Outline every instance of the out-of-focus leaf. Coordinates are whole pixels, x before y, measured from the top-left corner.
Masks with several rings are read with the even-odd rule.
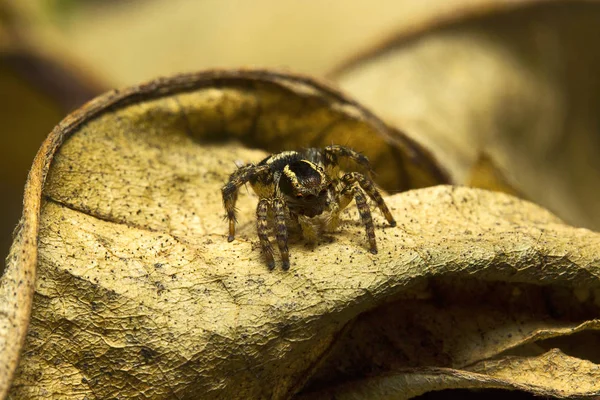
[[[408,399],[432,391],[457,388],[482,389],[503,389],[527,391],[543,396],[588,398],[599,392],[598,377],[600,373],[598,365],[585,360],[568,356],[555,349],[540,356],[530,357],[507,357],[497,360],[484,362],[466,371],[444,368],[425,368],[379,376],[295,397],[299,400],[306,399],[322,400],[326,399],[381,400],[399,400]]]
[[[324,336],[315,344],[302,329],[302,308],[339,307],[334,299],[311,290],[306,279],[298,279],[298,273],[267,273],[259,252],[251,245],[253,198],[243,196],[239,205],[244,211],[237,242],[221,241],[224,229],[219,189],[239,161],[258,161],[265,152],[245,150],[227,139],[276,150],[341,142],[362,150],[372,159],[380,184],[393,190],[435,184],[443,174],[410,140],[390,140],[391,133],[382,122],[341,94],[309,79],[259,71],[241,72],[215,72],[177,77],[109,94],[88,104],[58,125],[41,148],[35,160],[26,189],[23,215],[2,281],[1,381],[7,391],[27,325],[36,265],[39,269],[33,318],[19,375],[13,387],[13,397],[141,396],[164,398],[174,395],[195,396],[199,390],[216,396],[226,393],[253,397],[265,389],[280,397],[295,390],[295,383],[335,333],[340,323],[314,325]],[[280,370],[266,361],[283,356],[292,362],[279,388],[255,378],[260,371],[246,369],[246,362],[268,356],[258,364],[265,377]],[[299,246],[294,252],[294,264],[305,265],[311,253]],[[362,234],[357,237],[358,254],[364,253]],[[262,321],[265,309],[273,315]],[[261,325],[260,332],[252,332],[255,324]]]
[[[241,65],[267,67],[286,66],[305,73],[322,74],[360,49],[391,35],[399,26],[411,32],[445,20],[450,20],[465,15],[479,14],[517,7],[516,3],[503,0],[430,0],[423,2],[408,0],[380,0],[375,6],[371,0],[330,0],[326,2],[284,2],[277,0],[256,0],[249,2],[234,0],[206,1],[181,0],[127,1],[68,1],[8,0],[24,22],[24,34],[35,47],[50,49],[54,52],[68,55],[88,65],[88,69],[117,86],[137,84],[141,80],[188,71],[218,67],[236,68]]]
[[[32,159],[36,151],[53,126],[57,124],[64,115],[102,91],[99,84],[83,80],[81,76],[66,68],[67,66],[28,52],[23,50],[12,52],[4,52],[0,54],[0,116],[4,134],[0,135],[0,216],[0,255],[5,258],[12,240],[11,233],[19,218],[21,212],[23,188]]]
[[[305,398],[334,396],[340,398],[363,392],[371,394],[360,398],[375,398],[379,386],[394,389],[392,398],[407,398],[433,390],[457,388],[507,388],[527,390],[540,395],[576,395],[576,389],[585,395],[597,393],[600,389],[597,383],[600,354],[598,350],[600,322],[597,318],[597,308],[585,304],[593,294],[589,289],[578,290],[554,288],[518,283],[484,282],[461,275],[457,277],[432,278],[415,290],[405,292],[403,298],[357,318],[344,334],[312,377],[306,389]],[[551,357],[547,361],[545,354],[559,351],[554,347],[559,347],[572,357]],[[549,374],[535,374],[536,370],[552,362],[556,364]],[[556,380],[557,375],[568,376],[560,381]],[[331,382],[343,383],[332,388]],[[479,376],[464,373],[469,371],[476,372]],[[492,366],[505,366],[495,371]]]
[[[525,197],[520,193],[519,193],[506,177],[506,173],[500,170],[500,167],[486,154],[483,152],[471,167],[470,176],[466,178],[466,184],[473,187],[502,192],[520,197]]]
[[[431,151],[457,183],[467,183],[483,154],[488,157],[518,193],[552,210],[573,224],[600,229],[600,165],[596,154],[600,144],[598,107],[600,103],[599,86],[600,52],[594,47],[586,47],[586,42],[600,33],[600,7],[594,2],[514,2],[519,6],[507,12],[486,15],[480,18],[457,19],[422,30],[417,34],[406,30],[397,40],[337,70],[336,79],[340,85]]]
[[[0,254],[2,259],[7,255],[12,239],[11,234],[20,216],[22,204],[23,188],[33,155],[48,132],[63,116],[60,111],[60,107],[39,90],[17,75],[0,55],[0,119],[3,133],[0,137],[0,191],[1,195],[0,200]],[[1,265],[0,272],[5,267]]]

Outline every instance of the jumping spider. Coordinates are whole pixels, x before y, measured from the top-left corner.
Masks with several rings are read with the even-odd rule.
[[[249,182],[260,199],[257,208],[257,230],[260,241],[269,269],[274,269],[273,249],[268,236],[268,219],[274,217],[276,238],[285,271],[289,268],[288,233],[288,221],[300,225],[304,238],[314,243],[323,229],[330,232],[338,226],[340,213],[354,198],[362,221],[365,226],[371,253],[377,254],[375,234],[370,208],[365,197],[365,193],[375,202],[391,226],[396,226],[395,221],[379,192],[370,178],[371,167],[366,157],[347,147],[336,145],[321,148],[310,148],[303,151],[286,151],[269,156],[256,165],[248,164],[237,169],[222,188],[223,203],[227,213],[226,217],[229,222],[229,242],[233,241],[235,234],[236,212],[235,206],[239,188]],[[343,158],[353,162],[367,173],[351,172],[342,174],[338,164]]]

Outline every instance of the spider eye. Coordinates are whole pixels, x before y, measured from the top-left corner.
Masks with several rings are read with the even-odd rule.
[[[296,193],[296,198],[301,198],[304,196],[300,193],[298,193],[297,195]]]

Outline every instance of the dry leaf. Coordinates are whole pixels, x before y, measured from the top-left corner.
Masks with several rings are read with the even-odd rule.
[[[511,184],[506,176],[506,172],[501,170],[497,163],[492,160],[487,154],[482,153],[471,167],[470,176],[466,178],[467,184],[474,187],[503,192],[509,194],[523,198],[526,197],[521,193]]]
[[[364,234],[354,211],[346,213],[343,229],[312,250],[300,242],[292,245],[292,271],[267,271],[256,244],[253,219],[256,197],[250,193],[240,196],[240,230],[236,242],[226,243],[219,189],[238,161],[259,161],[266,153],[239,144],[301,146],[343,141],[365,150],[373,160],[381,184],[393,190],[409,182],[434,183],[440,171],[408,141],[384,142],[391,135],[383,124],[342,95],[306,79],[258,71],[206,74],[176,77],[100,98],[59,125],[37,156],[27,190],[24,216],[2,285],[26,297],[29,292],[7,279],[33,273],[38,242],[38,276],[32,319],[11,398],[109,397],[144,398],[288,398],[296,392],[333,391],[336,383],[352,380],[354,386],[373,373],[381,379],[403,372],[414,393],[445,387],[513,387],[539,394],[591,395],[600,391],[595,381],[573,388],[581,378],[572,371],[585,365],[594,379],[596,364],[562,341],[558,346],[575,354],[563,357],[558,351],[531,353],[545,341],[586,333],[595,338],[599,302],[599,234],[569,227],[539,207],[502,194],[443,186],[393,195],[387,199],[399,223],[397,228],[385,228],[380,216],[377,230],[380,252],[376,257],[366,251]],[[418,179],[405,180],[409,170],[395,156],[410,148],[422,165]],[[564,379],[540,379],[534,374],[536,361],[541,365],[550,360]],[[26,299],[21,297],[14,322],[22,334],[27,314]],[[392,346],[372,346],[381,340],[353,342],[356,338],[380,338],[385,335]],[[415,340],[425,337],[430,340],[417,346]],[[356,356],[342,350],[349,344]],[[3,305],[15,300],[7,293]],[[360,369],[366,359],[371,370]]]
[[[582,45],[599,34],[600,7],[594,2],[529,2],[517,2],[514,9],[477,18],[457,18],[416,32],[402,30],[396,40],[344,66],[336,72],[336,81],[344,88],[431,151],[457,183],[478,183],[469,179],[474,175],[481,175],[479,160],[487,156],[516,192],[552,210],[571,223],[595,229],[600,228],[600,166],[596,152],[600,145],[598,112],[598,70],[600,66],[600,51]]]
[[[397,400],[408,399],[431,391],[458,388],[481,389],[503,389],[528,391],[542,396],[569,397],[584,398],[599,392],[597,378],[600,373],[598,365],[581,359],[570,357],[555,349],[539,357],[511,357],[498,361],[484,362],[477,369],[483,370],[482,373],[441,368],[425,368],[376,377],[316,393],[299,396],[295,399],[313,399],[317,400],[330,399],[360,399]],[[579,378],[573,380],[574,375]]]
[[[99,98],[65,120],[53,132],[37,155],[26,190],[24,214],[3,279],[0,370],[5,377],[11,374],[27,322],[32,280],[38,265],[32,316],[22,356],[9,396],[14,399],[41,398],[284,398],[348,393],[374,399],[381,387],[414,394],[442,388],[502,387],[567,397],[599,395],[598,354],[585,354],[576,344],[584,334],[587,345],[598,339],[600,299],[600,234],[570,227],[537,206],[500,193],[443,186],[400,193],[386,198],[399,225],[389,228],[376,212],[379,255],[369,254],[356,210],[347,211],[341,231],[327,236],[313,250],[300,241],[291,245],[291,271],[268,271],[257,245],[254,216],[257,197],[248,192],[239,197],[240,222],[237,240],[228,244],[219,189],[239,162],[258,161],[268,153],[247,146],[275,148],[344,143],[363,150],[373,161],[380,185],[388,189],[435,184],[444,173],[414,144],[393,134],[378,119],[341,94],[305,78],[260,71],[245,71],[179,76]],[[551,363],[555,375],[537,376]]]
[[[6,392],[27,327],[36,262],[40,272],[28,348],[25,353],[13,395],[20,398],[61,393],[91,392],[103,398],[107,390],[127,395],[122,383],[137,395],[147,389],[148,396],[167,396],[171,393],[197,393],[198,387],[219,391],[223,386],[214,378],[226,379],[226,370],[245,363],[246,355],[226,357],[240,321],[257,317],[238,312],[238,301],[227,297],[228,279],[235,279],[240,260],[251,260],[256,268],[250,283],[276,297],[290,288],[271,289],[264,285],[264,279],[278,281],[282,276],[265,273],[260,256],[245,238],[254,225],[248,217],[235,244],[220,241],[224,226],[218,190],[239,160],[255,161],[265,154],[222,143],[236,138],[250,145],[274,148],[343,143],[365,151],[378,171],[377,182],[395,190],[435,184],[443,174],[411,141],[394,139],[392,147],[387,141],[391,135],[383,123],[343,95],[309,79],[259,71],[241,71],[180,76],[104,96],[70,116],[55,129],[37,155],[26,189],[23,219],[17,231],[2,284],[3,322],[0,371]],[[140,328],[153,330],[159,320],[186,332],[177,342],[152,345],[153,339],[136,333]],[[172,345],[184,351],[169,360],[184,369],[172,369],[175,388],[158,383],[150,372],[164,365],[151,361],[164,358]],[[108,320],[120,325],[102,349],[110,364],[88,360],[97,357],[95,323],[103,335],[113,329]],[[54,353],[40,376],[29,360],[41,356],[50,348],[61,353]],[[121,367],[148,374],[146,383],[135,386]],[[215,368],[207,381],[198,381],[196,361]],[[200,349],[208,347],[225,359],[221,366],[201,355]],[[271,304],[287,318],[287,311],[293,304],[280,304],[266,298],[256,304]],[[81,306],[98,315],[80,324]],[[62,335],[78,341],[65,350],[57,338]],[[153,315],[156,301],[176,307]],[[239,202],[250,217],[254,212],[251,198]],[[180,295],[167,295],[172,284],[182,285]],[[248,393],[256,392],[255,379],[248,381]],[[284,325],[276,318],[269,329],[278,330]],[[129,353],[129,357],[110,353],[118,348]],[[289,391],[290,376],[278,391]],[[175,330],[161,339],[176,340]],[[186,321],[194,307],[195,323]],[[235,261],[224,265],[224,259],[233,255]],[[67,306],[65,302],[72,294],[75,302]],[[405,169],[403,159],[410,160],[410,169]],[[40,337],[45,346],[33,344]],[[415,168],[414,159],[423,167]],[[411,153],[403,156],[403,147]],[[216,258],[205,264],[208,256]]]

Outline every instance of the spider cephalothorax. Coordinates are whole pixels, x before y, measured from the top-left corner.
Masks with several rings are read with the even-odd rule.
[[[239,188],[249,182],[260,199],[257,208],[257,230],[261,245],[270,269],[274,269],[273,249],[268,237],[269,213],[274,216],[276,238],[285,270],[289,269],[288,232],[288,223],[299,224],[306,239],[312,242],[316,241],[322,231],[332,231],[338,226],[340,213],[354,198],[362,221],[365,226],[371,253],[376,254],[377,248],[371,212],[364,195],[365,192],[377,205],[391,226],[396,226],[395,221],[380,194],[369,177],[370,165],[366,157],[347,147],[332,145],[322,149],[310,148],[303,151],[287,151],[269,156],[256,165],[248,164],[241,167],[232,174],[228,182],[221,190],[229,224],[229,242],[235,238],[235,205]],[[338,163],[341,158],[350,159],[368,174],[356,172],[341,173]]]

